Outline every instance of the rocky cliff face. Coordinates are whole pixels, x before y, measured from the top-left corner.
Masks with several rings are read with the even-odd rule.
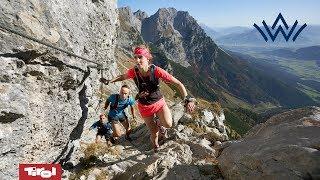
[[[144,41],[142,37],[141,36],[141,27],[142,25],[141,20],[147,15],[142,12],[138,11],[134,13],[137,15],[134,15],[134,14],[129,7],[122,7],[124,8],[119,8],[117,9],[119,22],[119,26],[117,31],[118,33],[118,37],[117,42],[118,46],[122,48],[128,52],[126,53],[131,53],[133,46],[144,43]]]
[[[133,13],[136,17],[137,18],[141,21],[148,17],[147,13],[143,11],[139,10]]]
[[[148,42],[157,43],[158,47],[166,52],[166,56],[175,61],[186,66],[190,66],[186,58],[186,54],[185,50],[183,46],[183,40],[181,35],[174,27],[174,21],[177,11],[171,7],[167,9],[160,9],[153,15],[146,19],[142,20],[142,35],[144,39]]]
[[[314,179],[320,179],[320,138],[320,107],[310,107],[308,108],[298,109],[290,111],[274,116],[264,123],[256,126],[248,132],[248,134],[240,141],[233,143],[228,147],[223,150],[221,155],[218,159],[220,168],[224,177],[228,179]]]
[[[101,74],[94,68],[89,68],[92,64],[65,54],[8,32],[1,30],[0,35],[0,171],[0,179],[17,179],[17,168],[19,163],[61,162],[64,166],[65,162],[77,162],[78,158],[77,151],[80,139],[86,138],[83,134],[90,124],[86,120],[96,120],[99,109],[98,104],[99,83],[98,79]],[[26,34],[97,62],[105,65],[104,77],[110,77],[118,73],[114,58],[114,51],[116,36],[115,30],[117,22],[116,5],[115,1],[56,1],[26,0],[22,1],[2,1],[0,7],[0,25],[17,30]],[[118,90],[117,86],[112,86],[108,89]]]

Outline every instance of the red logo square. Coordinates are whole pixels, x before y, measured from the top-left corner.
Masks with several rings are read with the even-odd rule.
[[[49,180],[47,179],[54,180],[61,180],[62,170],[61,165],[59,164],[19,164],[19,180]]]

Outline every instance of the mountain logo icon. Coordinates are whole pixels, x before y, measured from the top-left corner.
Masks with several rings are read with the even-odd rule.
[[[273,42],[274,42],[278,34],[281,32],[286,41],[288,41],[293,33],[298,24],[298,23],[297,19],[289,31],[289,26],[280,12],[276,19],[271,28],[273,30],[275,30],[275,33],[273,35],[269,27],[263,19],[262,23],[266,31]],[[294,42],[302,31],[307,25],[306,23],[300,27],[294,35],[292,39],[293,43]],[[266,35],[256,23],[253,25],[260,33],[266,42],[268,41],[268,37]],[[282,25],[278,25],[277,29],[276,30],[275,29],[277,25],[280,20],[281,20],[287,32],[288,30],[289,32],[288,33],[287,35]]]

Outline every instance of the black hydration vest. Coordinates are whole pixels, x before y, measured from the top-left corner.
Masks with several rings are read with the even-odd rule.
[[[140,101],[138,102],[145,105],[149,105],[154,103],[161,99],[163,97],[160,91],[159,80],[160,79],[156,78],[154,71],[156,67],[153,63],[150,67],[150,71],[149,76],[143,77],[139,72],[139,70],[137,66],[134,67],[135,74],[134,81],[137,86],[139,90],[139,92],[137,96],[135,97]],[[147,92],[150,94],[145,97],[141,97],[138,95],[143,92]]]

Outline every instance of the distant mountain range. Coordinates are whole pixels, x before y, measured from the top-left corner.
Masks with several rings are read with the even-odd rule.
[[[221,29],[222,28],[211,28],[207,26],[202,25],[207,34],[215,40],[216,40],[217,44],[221,45],[236,46],[271,46],[269,47],[277,46],[281,46],[302,47],[307,46],[320,45],[320,25],[308,25],[301,33],[298,37],[294,43],[291,38],[287,43],[280,32],[274,43],[270,40],[267,42],[265,42],[260,33],[252,26],[252,28],[246,27],[233,27]],[[265,31],[263,26],[261,29]],[[300,27],[298,26],[295,28],[297,29]],[[215,31],[217,33],[211,33]]]
[[[232,27],[214,28],[214,29],[204,24],[200,24],[200,25],[204,30],[208,36],[212,38],[214,40],[218,39],[218,38],[226,36],[232,34],[240,34],[247,31],[251,29],[252,28],[247,27],[237,26]]]
[[[297,49],[293,49],[285,48],[287,49],[282,48],[274,50],[262,52],[265,54],[282,57],[289,58],[304,60],[315,60],[320,61],[320,46],[309,46],[311,47],[306,47]]]

